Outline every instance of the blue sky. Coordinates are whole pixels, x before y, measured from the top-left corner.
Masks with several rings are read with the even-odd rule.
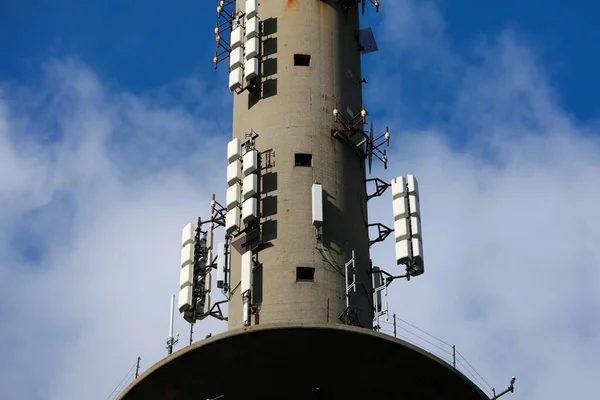
[[[165,1],[147,1],[133,0],[125,3],[114,0],[99,2],[85,2],[62,0],[55,2],[7,0],[2,5],[0,46],[5,55],[0,63],[0,78],[28,82],[39,76],[39,65],[51,56],[76,55],[109,80],[135,92],[150,90],[194,73],[210,73],[210,62],[214,48],[208,40],[216,16],[211,3],[185,0],[175,6]],[[556,0],[504,1],[479,2],[474,0],[456,0],[451,2],[435,2],[445,22],[450,44],[455,52],[470,58],[473,45],[484,36],[493,34],[507,27],[514,27],[535,48],[566,109],[583,121],[596,119],[600,109],[594,95],[600,90],[600,81],[594,78],[600,56],[592,47],[600,40],[600,30],[594,26],[600,9],[600,4],[590,0],[560,1]],[[451,90],[433,77],[433,83],[429,71],[402,68],[403,74],[411,85],[405,89],[409,93],[417,93],[428,87],[447,91]],[[411,111],[424,114],[424,118],[431,118],[432,111],[424,104]],[[378,23],[372,12],[367,18],[365,24]],[[430,93],[423,99],[425,103],[436,100]],[[385,2],[381,12],[386,10]]]
[[[51,2],[6,0],[0,6],[0,388],[0,399],[105,399],[140,355],[143,370],[164,356],[169,298],[177,289],[178,250],[181,228],[207,210],[211,193],[224,196],[224,152],[230,133],[231,100],[223,70],[213,71],[215,1],[182,1],[175,4],[156,1]],[[421,186],[426,270],[424,277],[393,287],[388,298],[392,312],[455,345],[488,381],[500,390],[512,375],[518,376],[515,400],[593,399],[596,392],[600,346],[600,213],[600,140],[597,65],[600,28],[593,27],[600,5],[592,1],[477,1],[385,0],[378,16],[370,9],[362,25],[373,26],[381,51],[364,56],[365,102],[377,127],[391,126],[390,169],[375,168],[374,175],[388,180],[400,174],[416,173]],[[370,203],[370,220],[391,224],[390,199],[381,198]],[[374,262],[382,266],[393,263],[393,244],[384,242],[373,249]],[[209,321],[197,328],[197,338],[224,330],[224,325]],[[176,327],[186,342],[187,325],[177,319]]]

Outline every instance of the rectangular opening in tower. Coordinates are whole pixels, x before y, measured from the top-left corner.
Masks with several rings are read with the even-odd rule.
[[[304,153],[296,153],[295,156],[295,166],[306,167],[311,167],[312,165],[312,154]]]
[[[306,54],[295,54],[294,57],[294,65],[297,66],[305,66],[309,67],[310,65],[311,56]]]
[[[313,282],[314,280],[315,268],[311,267],[297,267],[296,270],[296,281],[301,282]]]

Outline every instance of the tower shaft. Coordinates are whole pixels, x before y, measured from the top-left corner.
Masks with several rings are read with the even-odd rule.
[[[255,144],[261,153],[260,200],[260,226],[262,246],[256,250],[256,265],[253,277],[252,303],[256,312],[252,317],[252,324],[287,323],[335,323],[346,308],[344,266],[351,258],[354,250],[357,287],[352,299],[349,317],[352,323],[370,328],[372,324],[371,279],[369,272],[368,226],[364,159],[354,149],[332,136],[334,104],[348,116],[359,115],[362,105],[360,50],[356,37],[359,24],[358,8],[354,6],[346,13],[331,4],[318,0],[282,0],[278,1],[262,1],[260,5],[261,31],[261,75],[259,88],[234,95],[233,137],[244,140],[246,133],[253,129],[259,136]],[[232,293],[229,308],[229,329],[243,327],[242,300],[239,292],[240,272],[240,253],[232,249],[230,282]],[[322,242],[318,244],[311,218],[311,188],[315,181],[323,185],[323,213]],[[245,1],[237,0],[238,10],[244,11]],[[314,280],[310,281],[310,268],[314,268]]]

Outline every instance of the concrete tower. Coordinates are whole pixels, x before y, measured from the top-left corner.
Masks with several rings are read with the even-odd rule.
[[[396,178],[389,184],[377,179],[375,193],[367,194],[367,172],[374,158],[388,165],[384,145],[389,144],[389,132],[375,137],[372,126],[366,130],[367,114],[362,98],[361,54],[377,49],[371,30],[359,30],[359,16],[366,6],[379,8],[378,0],[218,0],[219,22],[215,30],[219,51],[215,55],[215,65],[228,63],[229,89],[234,93],[233,136],[227,147],[227,191],[224,203],[213,197],[210,218],[184,227],[183,235],[178,310],[191,325],[209,316],[228,321],[228,332],[191,344],[171,355],[174,343],[172,323],[167,344],[170,355],[146,371],[120,395],[125,400],[172,399],[450,399],[475,400],[490,398],[452,365],[413,345],[378,332],[378,318],[386,312],[381,300],[382,291],[395,279],[415,277],[423,273],[422,237],[417,182],[412,175]],[[397,264],[406,267],[397,273],[387,274],[370,264],[369,246],[394,233]],[[391,188],[394,229],[368,222],[367,201]],[[369,237],[369,227],[378,227],[379,237]],[[221,290],[225,300],[216,301],[216,288]],[[216,268],[216,283],[210,278]],[[227,316],[221,311],[227,304]]]
[[[372,327],[371,282],[369,274],[367,207],[365,184],[365,159],[352,148],[332,135],[334,105],[353,114],[360,114],[362,108],[360,52],[356,37],[359,23],[357,6],[344,13],[336,7],[319,0],[288,0],[282,1],[261,1],[258,14],[262,22],[262,40],[263,46],[262,79],[256,90],[246,90],[234,97],[233,136],[244,141],[251,129],[257,133],[256,146],[261,155],[260,236],[261,245],[255,253],[257,266],[254,278],[253,302],[257,309],[251,324],[288,323],[317,323],[336,322],[345,309],[345,291],[344,266],[354,252],[359,282],[364,284],[353,298],[353,310],[360,325],[368,328]],[[235,293],[235,286],[240,280],[240,253],[232,250],[231,275],[232,295],[229,310],[229,329],[242,328],[242,297]],[[318,239],[312,219],[312,186],[316,181],[323,186],[323,212],[322,235]],[[238,1],[238,9],[245,13],[246,1]]]

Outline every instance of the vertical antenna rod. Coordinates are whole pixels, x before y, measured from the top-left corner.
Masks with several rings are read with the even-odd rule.
[[[168,351],[168,355],[172,354],[173,346],[178,343],[179,334],[176,335],[176,338],[173,337],[174,312],[175,302],[175,297],[173,294],[171,297],[170,317],[169,326],[169,334],[167,338],[166,344],[166,348]]]

